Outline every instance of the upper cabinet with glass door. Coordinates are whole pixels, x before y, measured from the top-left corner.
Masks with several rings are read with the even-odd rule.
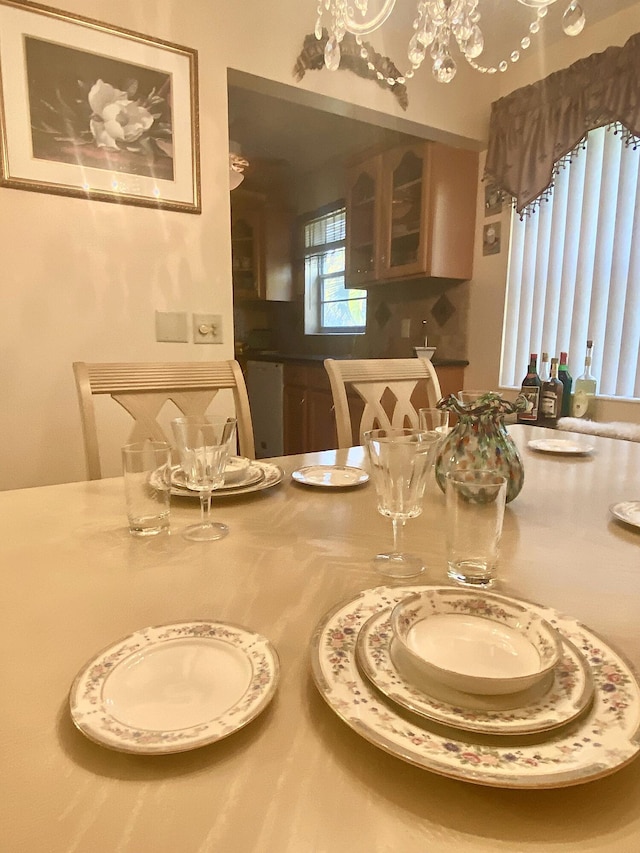
[[[476,152],[454,148],[431,142],[420,142],[387,150],[353,167],[348,172],[347,217],[348,287],[358,287],[388,281],[426,277],[469,279],[472,275],[473,250],[478,172],[478,156]],[[355,190],[366,185],[367,176],[375,176],[373,199]],[[368,246],[373,249],[367,257]],[[371,243],[365,240],[371,234]]]
[[[346,279],[349,286],[357,286],[376,281],[379,276],[379,261],[380,219],[382,211],[381,195],[382,177],[382,155],[378,154],[347,170],[346,183],[347,187],[346,248],[347,255],[346,268]]]

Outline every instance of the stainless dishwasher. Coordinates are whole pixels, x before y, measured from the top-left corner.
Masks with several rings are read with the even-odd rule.
[[[284,454],[283,433],[283,364],[279,362],[256,361],[248,360],[247,365],[247,388],[250,404],[257,458],[280,456]]]

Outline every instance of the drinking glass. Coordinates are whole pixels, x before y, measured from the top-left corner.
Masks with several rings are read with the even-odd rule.
[[[442,440],[447,435],[449,430],[449,411],[435,408],[421,408],[418,410],[419,422],[419,428],[424,431],[437,433]]]
[[[480,588],[490,588],[495,578],[499,544],[502,531],[507,485],[507,479],[494,471],[466,469],[449,472],[446,477],[446,520],[448,563],[448,574],[450,578],[464,585]]]
[[[369,457],[373,482],[376,490],[380,514],[391,519],[393,532],[393,551],[378,554],[373,561],[375,568],[383,574],[396,578],[406,578],[420,574],[425,568],[421,557],[403,552],[404,525],[407,519],[414,518],[421,514],[424,493],[431,466],[440,437],[438,433],[411,429],[397,428],[372,430],[364,433],[364,439]]]
[[[137,536],[150,536],[169,531],[170,515],[170,484],[171,448],[166,442],[149,440],[125,445],[122,449],[122,457],[126,505],[130,534]]]
[[[200,492],[201,512],[201,520],[199,524],[189,526],[183,532],[185,538],[197,541],[210,541],[222,538],[228,534],[228,526],[211,520],[211,501],[212,491],[223,486],[225,467],[231,452],[236,429],[236,419],[232,418],[187,416],[175,419],[171,423],[179,454],[182,468],[185,475],[187,488]]]

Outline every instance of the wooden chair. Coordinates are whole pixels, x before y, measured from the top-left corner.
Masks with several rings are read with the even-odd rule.
[[[133,442],[148,439],[170,442],[156,417],[166,402],[171,400],[183,415],[203,415],[220,389],[233,389],[239,448],[240,454],[253,459],[255,455],[252,421],[244,377],[237,360],[213,362],[145,363],[95,363],[75,362],[73,366],[81,414],[88,479],[101,479],[101,469],[93,395],[109,395],[129,413],[135,422],[128,441]]]
[[[324,361],[330,382],[333,399],[339,448],[349,447],[362,441],[363,432],[372,428],[418,427],[418,407],[434,407],[442,395],[436,371],[430,361],[418,358],[349,360],[336,360],[329,358]],[[353,389],[365,404],[357,430],[353,429],[347,389]],[[415,391],[422,400],[416,404],[412,401]]]

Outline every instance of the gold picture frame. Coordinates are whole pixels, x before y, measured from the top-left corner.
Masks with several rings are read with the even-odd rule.
[[[149,36],[25,0],[0,0],[0,186],[4,187],[184,212],[201,213],[199,148],[197,51]]]

